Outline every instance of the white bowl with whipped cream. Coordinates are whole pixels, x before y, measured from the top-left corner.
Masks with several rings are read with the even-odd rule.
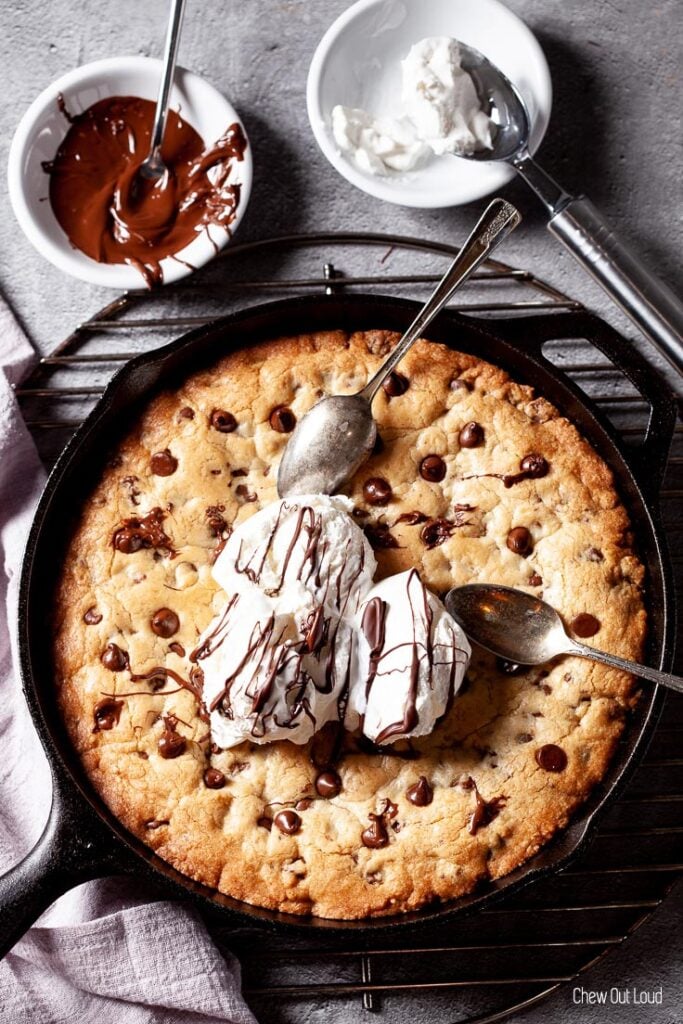
[[[480,104],[470,76],[460,67],[458,41],[476,49],[500,68],[516,86],[528,109],[531,123],[530,151],[539,147],[549,120],[553,92],[548,66],[538,42],[523,22],[497,0],[358,0],[327,30],[314,55],[308,76],[307,99],[309,118],[317,142],[330,163],[352,184],[377,198],[409,207],[436,208],[464,204],[496,191],[515,175],[508,164],[465,160],[463,154],[488,146],[496,127]]]
[[[88,283],[122,289],[145,288],[145,278],[135,266],[120,262],[101,262],[92,258],[74,245],[56,217],[50,197],[50,168],[71,127],[71,120],[109,97],[136,97],[146,101],[156,101],[162,66],[161,61],[140,56],[103,59],[77,68],[58,78],[36,98],[21,119],[12,141],[8,164],[9,195],[16,218],[28,239],[40,253],[61,270]],[[234,122],[244,129],[232,104],[209,83],[193,72],[177,66],[170,99],[170,112],[175,111],[194,129],[209,150]],[[198,230],[191,242],[182,249],[160,260],[160,283],[172,283],[208,262],[226,245],[240,221],[248,203],[252,180],[251,148],[247,144],[242,161],[235,161],[231,184],[239,188],[239,200],[229,230],[212,225],[210,230]]]

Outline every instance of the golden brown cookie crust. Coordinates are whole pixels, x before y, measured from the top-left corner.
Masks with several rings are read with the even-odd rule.
[[[502,877],[535,853],[569,818],[604,774],[635,696],[631,677],[573,657],[517,675],[505,674],[481,651],[472,658],[468,687],[433,733],[412,743],[417,759],[363,751],[351,737],[337,766],[343,787],[337,796],[300,805],[301,829],[289,836],[263,820],[316,794],[310,749],[285,742],[211,752],[209,732],[193,694],[174,680],[130,680],[162,666],[189,680],[189,652],[225,598],[210,576],[222,523],[237,524],[276,498],[276,467],[288,436],[270,425],[271,410],[284,404],[299,418],[325,393],[352,393],[364,384],[398,336],[381,330],[348,334],[338,331],[290,337],[242,349],[154,398],[109,461],[82,512],[70,542],[56,598],[54,655],[59,701],[70,735],[94,786],[124,825],[181,872],[224,893],[258,906],[331,918],[355,918],[400,912],[467,894],[482,880]],[[589,642],[635,660],[641,655],[647,622],[642,599],[643,569],[632,549],[628,517],[616,493],[609,468],[554,406],[492,365],[438,344],[420,341],[399,367],[410,387],[396,398],[381,391],[373,406],[383,444],[347,487],[366,527],[384,523],[397,546],[377,549],[378,578],[416,565],[437,594],[459,583],[493,581],[530,590],[558,608],[568,624],[580,613],[596,615],[601,628]],[[128,554],[114,548],[111,538],[124,521],[143,516],[158,507],[172,548],[143,547]],[[547,475],[506,486],[502,476],[518,473],[520,461],[529,453],[540,453],[550,465]],[[390,801],[398,810],[384,814],[389,844],[376,850],[362,845],[361,834]],[[393,497],[386,507],[369,506],[363,498],[363,482],[376,475],[390,482]],[[154,634],[149,620],[162,607],[178,615],[179,628],[170,638]],[[537,751],[551,743],[567,754],[564,771],[546,771],[537,762]],[[119,701],[114,727],[94,729],[94,707],[111,696]],[[444,459],[447,475],[437,484],[421,478],[420,463],[430,453]],[[157,746],[168,724],[186,743],[177,757],[164,759]],[[405,793],[423,775],[434,789],[431,804],[414,807]],[[114,673],[100,661],[107,644],[117,644],[131,667]],[[533,546],[529,555],[516,554],[507,544],[509,530],[525,526]],[[459,433],[471,421],[484,428],[483,444],[464,448]],[[432,547],[425,545],[425,526],[446,519],[446,539]],[[232,413],[237,428],[226,433],[211,424],[214,410]],[[203,775],[210,764],[226,776],[223,788],[207,788]],[[155,468],[177,467],[166,476],[151,471],[151,456],[168,451]],[[395,521],[411,511],[429,518],[417,523]]]

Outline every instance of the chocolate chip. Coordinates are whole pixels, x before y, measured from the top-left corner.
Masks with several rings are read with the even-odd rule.
[[[391,533],[388,524],[384,523],[378,523],[374,524],[369,524],[364,527],[364,531],[367,538],[373,549],[391,549],[399,547],[398,541]]]
[[[173,729],[167,726],[157,744],[159,752],[164,759],[174,759],[183,753],[186,748],[186,740]]]
[[[92,625],[97,624],[102,621],[103,616],[102,615],[95,606],[91,606],[83,615],[83,621],[88,625]]]
[[[182,419],[193,420],[195,416],[194,410],[190,406],[185,406],[179,410],[178,418]]]
[[[170,476],[177,470],[178,462],[168,448],[162,451],[154,453],[151,457],[150,463],[151,469],[153,474],[161,476]]]
[[[256,493],[250,492],[248,486],[245,484],[239,484],[236,488],[236,494],[246,503],[252,503],[257,501],[258,497]]]
[[[178,631],[180,623],[178,615],[172,610],[168,608],[162,608],[155,611],[150,621],[152,631],[158,636],[167,639],[174,635]]]
[[[529,579],[529,585],[535,587],[541,586],[543,582],[542,577],[536,573],[533,573]]]
[[[508,488],[519,482],[528,479],[536,479],[546,476],[549,471],[549,465],[545,458],[537,453],[530,453],[524,457],[520,462],[520,470],[522,471],[517,474],[510,474],[503,476],[504,487]]]
[[[420,776],[417,782],[410,787],[406,793],[407,800],[416,806],[426,806],[432,803],[433,797],[433,789],[425,776]]]
[[[507,538],[507,547],[516,554],[526,557],[530,554],[533,548],[533,543],[531,535],[528,529],[524,527],[515,527],[509,531]]]
[[[388,398],[393,398],[398,397],[405,393],[409,386],[409,382],[408,378],[401,374],[396,372],[392,372],[383,383],[382,387]]]
[[[262,816],[257,819],[257,825],[266,829],[269,831],[272,829],[272,825],[273,823],[272,819],[266,816]]]
[[[484,443],[485,433],[483,428],[477,421],[471,421],[464,425],[459,434],[459,443],[462,448],[475,448],[479,447]]]
[[[274,408],[271,412],[269,418],[269,422],[272,429],[280,433],[288,433],[294,430],[296,423],[296,416],[288,406],[281,405]]]
[[[361,833],[361,840],[364,846],[371,849],[379,849],[388,845],[389,839],[388,833],[382,815],[370,814],[371,824]]]
[[[226,782],[226,778],[223,772],[213,767],[209,767],[204,771],[203,780],[206,787],[210,789],[218,789],[223,788]]]
[[[330,769],[319,773],[315,780],[315,789],[319,796],[328,799],[337,796],[341,790],[342,786],[341,778],[336,771]]]
[[[550,772],[561,772],[566,768],[568,761],[565,751],[560,747],[554,744],[546,744],[538,749],[535,754],[535,758],[539,766],[544,770]]]
[[[586,553],[586,557],[588,561],[599,563],[604,561],[604,554],[598,549],[594,547],[590,547]]]
[[[389,483],[383,477],[374,477],[367,479],[363,485],[363,497],[368,504],[375,506],[380,506],[388,504],[392,497],[392,489]]]
[[[437,483],[443,480],[446,474],[446,465],[442,458],[437,455],[432,454],[425,457],[422,461],[420,465],[419,471],[422,478],[429,482],[433,482]]]
[[[179,657],[185,657],[186,652],[184,647],[180,643],[176,642],[172,642],[169,646],[169,650],[174,653]]]
[[[210,533],[215,537],[220,537],[228,527],[228,523],[222,514],[225,510],[225,505],[220,505],[210,506],[206,508],[205,513],[207,520]]]
[[[417,510],[400,514],[393,524],[394,526],[404,522],[407,525],[417,525],[428,521],[429,517],[424,513]]]
[[[580,613],[571,622],[570,627],[573,633],[580,638],[586,638],[594,636],[601,629],[601,624],[599,620],[590,613]]]
[[[220,409],[214,409],[210,416],[210,425],[219,432],[224,433],[230,433],[235,431],[238,425],[235,416],[230,412]]]
[[[295,835],[300,829],[302,824],[301,819],[297,813],[290,809],[283,809],[274,816],[273,822],[280,832],[289,835]]]
[[[125,670],[129,663],[128,655],[116,643],[109,643],[102,653],[100,659],[105,668],[112,672],[119,672]]]
[[[164,531],[162,525],[166,514],[160,507],[155,507],[143,517],[136,516],[125,519],[113,534],[112,543],[115,549],[126,554],[134,553],[143,548],[165,549],[172,552],[171,540]]]
[[[110,697],[101,700],[95,705],[94,712],[94,718],[95,724],[93,732],[106,731],[111,730],[119,721],[123,702]]]
[[[311,807],[313,803],[313,798],[305,797],[298,800],[295,805],[295,810],[299,812],[303,812],[307,810]]]
[[[428,549],[431,549],[444,543],[452,534],[456,528],[456,523],[444,518],[430,520],[423,528],[421,532],[421,538]]]

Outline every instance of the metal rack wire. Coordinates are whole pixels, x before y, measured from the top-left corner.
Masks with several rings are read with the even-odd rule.
[[[245,993],[257,1013],[267,1011],[270,1021],[303,1019],[304,1011],[329,998],[355,1009],[354,999],[367,1011],[391,1011],[399,1002],[417,1020],[487,1024],[533,1004],[569,982],[626,940],[654,911],[682,871],[681,838],[683,831],[683,700],[671,696],[649,752],[625,793],[606,815],[589,850],[568,869],[536,883],[475,916],[361,943],[356,935],[331,947],[319,938],[286,941],[257,929],[215,930],[217,941],[238,954],[243,965]],[[441,261],[457,252],[451,245],[400,236],[342,233],[282,237],[232,246],[204,272],[160,293],[125,293],[74,329],[16,392],[43,459],[49,465],[97,399],[113,372],[130,357],[230,311],[278,293],[364,288],[419,296],[442,275]],[[583,338],[546,345],[545,354],[582,387],[613,422],[627,444],[637,444],[645,428],[648,408],[621,373]],[[474,315],[581,309],[581,305],[528,272],[491,260],[464,289],[464,300],[450,307]],[[665,525],[679,572],[683,547],[683,432],[679,421],[661,498]],[[359,267],[344,275],[328,256],[334,248],[346,266]],[[416,252],[429,272],[414,273]],[[310,273],[313,260],[323,267],[321,273]],[[304,267],[291,273],[291,262]]]

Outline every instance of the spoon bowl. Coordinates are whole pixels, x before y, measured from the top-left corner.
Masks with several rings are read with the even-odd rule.
[[[524,102],[518,90],[504,73],[476,49],[459,41],[462,68],[471,76],[480,101],[496,125],[492,140],[492,148],[479,148],[470,153],[460,154],[465,158],[481,161],[511,161],[519,154],[528,151],[530,134],[530,119]]]
[[[663,685],[678,692],[683,692],[683,677],[642,665],[578,642],[567,635],[560,615],[549,604],[526,592],[495,584],[472,584],[451,589],[445,599],[446,608],[470,639],[492,653],[512,663],[522,665],[537,665],[545,663],[562,654],[576,655]]]

